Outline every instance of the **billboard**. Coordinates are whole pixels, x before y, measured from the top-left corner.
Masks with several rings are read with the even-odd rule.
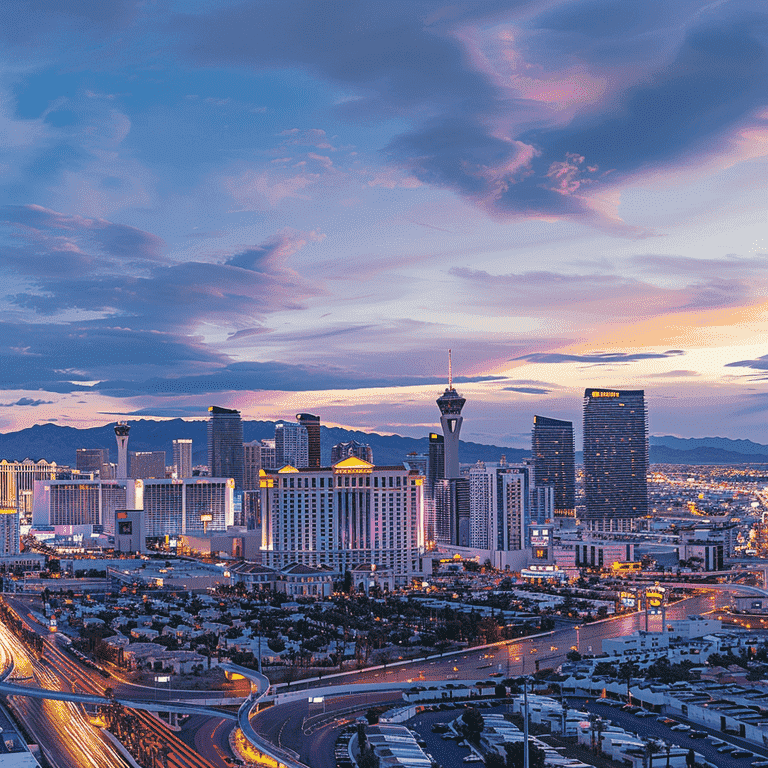
[[[637,607],[637,595],[633,592],[622,591],[620,594],[620,601],[623,606],[633,608]]]

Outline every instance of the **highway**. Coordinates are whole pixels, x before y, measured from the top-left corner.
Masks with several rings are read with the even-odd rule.
[[[354,672],[336,678],[324,678],[319,685],[323,686],[379,682],[417,684],[454,679],[481,680],[500,673],[503,677],[534,673],[537,659],[541,668],[556,667],[563,663],[569,650],[576,646],[581,653],[600,654],[602,639],[627,635],[639,629],[645,629],[645,618],[643,613],[635,613],[575,628],[564,628],[540,637],[529,638],[488,649],[473,649],[460,654],[427,661],[419,660],[392,668]],[[304,762],[326,768],[318,748],[311,744],[300,726],[308,712],[308,701],[303,699],[274,706],[256,715],[251,721],[258,732],[280,746],[296,750]],[[667,621],[721,609],[727,602],[727,596],[720,593],[694,595],[667,608]],[[372,692],[356,698],[363,712],[372,702],[390,698],[394,703],[403,699],[397,694]],[[649,630],[661,630],[661,616],[650,617]],[[346,706],[338,698],[325,701],[328,708]],[[343,722],[332,729],[335,738]]]
[[[50,754],[44,740],[51,743],[50,755],[55,768],[123,768],[127,764],[101,737],[97,728],[91,725],[79,706],[71,703],[13,696],[28,728],[40,742],[43,749]],[[41,662],[33,660],[19,640],[4,626],[0,623],[0,635],[8,644],[8,652],[17,664],[20,657],[26,660],[27,665],[21,665],[13,676],[25,678],[34,673],[37,686],[44,688],[92,694],[101,696],[112,681],[83,666],[55,645],[45,629],[31,623],[25,614],[21,614],[26,624],[45,636],[45,659]],[[228,764],[215,749],[207,749],[205,756],[181,739],[153,715],[137,710],[132,710],[141,724],[151,732],[153,741],[169,746],[168,768],[226,768]],[[101,755],[101,746],[108,750],[108,754]],[[154,690],[141,688],[145,695]],[[215,723],[221,723],[222,719],[214,718]]]
[[[11,702],[14,709],[29,731],[37,740],[43,753],[54,768],[128,768],[128,765],[111,744],[102,738],[98,729],[92,726],[80,706],[66,702],[32,699],[25,697],[12,697]],[[0,651],[4,665],[8,663],[13,665],[12,677],[32,678],[36,686],[60,690],[68,684],[45,662],[38,661],[16,637],[0,622]]]

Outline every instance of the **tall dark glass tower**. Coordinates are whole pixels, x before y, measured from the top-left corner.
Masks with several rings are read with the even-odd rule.
[[[208,424],[208,463],[212,477],[227,478],[233,478],[235,482],[235,490],[242,490],[243,486],[244,455],[242,422],[240,411],[214,406],[208,408],[210,417]]]
[[[585,521],[594,530],[609,530],[624,531],[631,530],[636,519],[648,515],[647,473],[649,464],[647,432],[647,413],[643,390],[626,391],[599,389],[586,389],[584,399],[584,461]]]
[[[297,421],[306,428],[308,440],[308,468],[319,468],[321,465],[321,440],[320,417],[309,413],[301,413],[296,415]]]
[[[555,515],[562,517],[573,517],[575,513],[575,456],[573,423],[536,415],[534,419],[532,434],[532,453],[534,464],[536,485],[541,486],[552,486],[554,490]]]

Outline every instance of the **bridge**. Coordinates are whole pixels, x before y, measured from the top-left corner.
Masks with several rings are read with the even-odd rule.
[[[107,706],[112,703],[116,702],[126,707],[155,712],[174,712],[178,714],[199,714],[211,717],[216,717],[237,720],[236,713],[216,708],[171,701],[148,701],[132,699],[118,696],[112,699],[89,694],[52,690],[4,682],[0,682],[0,694],[33,698],[73,702],[95,706]]]

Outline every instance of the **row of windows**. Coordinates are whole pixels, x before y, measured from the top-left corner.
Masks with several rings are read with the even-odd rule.
[[[282,477],[281,487],[285,489],[302,488],[330,488],[334,487],[333,477],[315,477]],[[336,479],[336,487],[371,487],[371,475],[338,475]],[[373,488],[400,488],[408,485],[408,480],[400,475],[379,477],[373,475]],[[411,485],[415,487],[417,480],[411,480]]]

